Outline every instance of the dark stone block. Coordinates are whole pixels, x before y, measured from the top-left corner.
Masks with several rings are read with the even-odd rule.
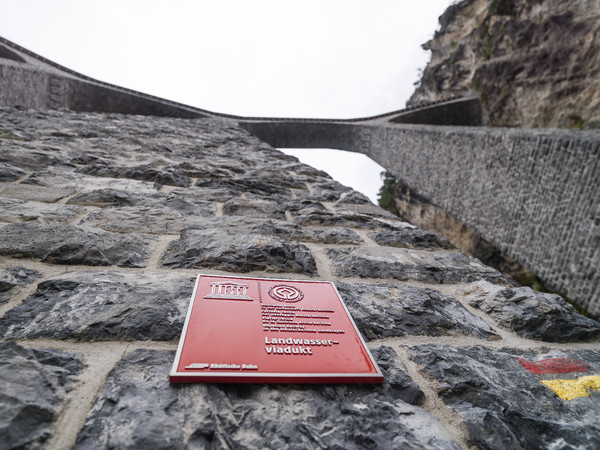
[[[550,342],[573,342],[589,340],[600,336],[600,323],[594,320],[583,316],[558,295],[539,292],[527,287],[496,289],[490,291],[477,289],[473,294],[467,296],[470,305],[485,312],[499,325],[514,331],[520,336]]]
[[[112,233],[106,231],[85,226],[65,225],[42,225],[26,223],[12,224],[0,228],[0,254],[18,258],[37,258],[43,261],[58,264],[113,265],[125,267],[144,267],[144,262],[148,256],[146,249],[149,239],[137,234],[128,235]]]
[[[0,197],[0,221],[9,222],[27,222],[31,221],[46,222],[66,222],[74,218],[82,209],[76,206],[71,206],[60,204],[51,204],[34,201],[27,201],[3,198]]]
[[[96,206],[102,207],[109,206],[128,206],[136,203],[136,199],[134,199],[133,195],[124,191],[110,188],[106,188],[77,194],[70,198],[67,203],[70,204]]]
[[[223,206],[223,213],[226,215],[265,218],[285,220],[285,206],[276,201],[257,198],[233,198],[225,203]]]
[[[77,375],[81,372],[83,365],[79,358],[73,354],[52,350],[26,348],[12,342],[1,342],[0,347],[0,415],[0,446],[7,449],[28,448],[40,448],[51,435],[53,422],[56,414],[65,403],[65,393],[72,389]]]
[[[126,178],[151,182],[159,185],[188,186],[191,184],[191,180],[187,177],[171,173],[158,170],[148,165],[137,166],[133,167],[115,166],[108,166],[101,164],[94,164],[80,168],[76,171],[80,173],[103,177]]]
[[[39,284],[37,292],[24,300],[22,304],[8,311],[0,321],[0,335],[15,338],[33,338],[44,337],[56,339],[103,340],[133,339],[138,340],[172,340],[180,335],[193,287],[193,278],[171,275],[150,275],[113,273],[79,272],[59,279],[50,280]]]
[[[482,279],[497,283],[508,284],[506,280],[498,271],[484,265],[477,260],[460,253],[443,251],[433,252],[418,250],[383,247],[361,247],[359,248],[334,248],[328,249],[328,254],[331,259],[337,275],[345,277],[391,278],[403,281],[410,280],[444,284],[450,283],[469,282]]]
[[[0,182],[11,182],[15,181],[24,176],[27,173],[23,170],[10,164],[4,163],[0,163]]]
[[[308,248],[298,243],[281,238],[267,235],[241,233],[229,228],[223,229],[188,230],[183,232],[179,240],[171,242],[163,259],[163,264],[179,268],[197,268],[201,267],[236,272],[245,272],[262,270],[276,272],[292,272],[313,275],[317,273],[316,264],[313,257]]]
[[[337,282],[336,286],[349,309],[355,322],[365,338],[369,340],[394,336],[417,335],[439,336],[448,335],[470,335],[489,339],[498,337],[486,322],[467,311],[456,298],[433,290],[392,284],[380,284],[372,285]]]
[[[469,443],[478,448],[502,449],[509,448],[596,448],[600,446],[600,426],[597,419],[600,412],[598,396],[582,397],[568,401],[562,400],[520,364],[515,354],[523,354],[512,350],[494,351],[480,347],[466,349],[433,345],[411,347],[411,358],[422,367],[422,371],[435,380],[437,392],[456,414],[463,418],[469,437]],[[588,351],[562,352],[555,351],[549,355],[528,353],[529,358],[565,357],[583,360],[592,368],[592,373],[600,373],[600,353]],[[561,374],[561,378],[573,378],[568,374]]]
[[[374,231],[368,233],[368,236],[375,241],[378,245],[407,248],[442,249],[454,249],[454,246],[448,241],[437,234],[416,228],[406,228],[402,229]]]
[[[151,234],[173,234],[181,232],[186,226],[188,222],[196,218],[196,217],[187,218],[181,213],[166,207],[162,208],[155,208],[140,206],[134,207],[111,207],[96,211],[90,215],[82,222],[91,226],[101,228],[107,231],[125,233],[135,230],[139,232]],[[208,208],[198,211],[198,215],[203,215],[208,216],[212,215],[212,204]]]
[[[404,372],[393,350],[380,347],[372,353],[380,361],[386,380],[383,385],[280,385],[254,384],[205,384],[169,385],[167,375],[175,353],[139,350],[125,355],[110,373],[77,438],[77,448],[84,449],[101,447],[201,448],[407,448],[458,449],[436,419],[421,409],[404,401],[417,402],[423,394]]]

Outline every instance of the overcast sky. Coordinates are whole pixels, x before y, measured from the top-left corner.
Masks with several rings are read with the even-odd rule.
[[[213,111],[247,116],[337,118],[365,117],[403,108],[413,91],[419,73],[430,57],[420,46],[432,37],[438,26],[437,20],[452,0],[422,0],[418,2],[404,0],[336,1],[238,0],[203,1],[197,0],[0,0],[0,35],[22,46],[69,68],[100,80]],[[364,161],[352,162],[349,158],[345,169],[339,165],[339,155],[334,160],[321,157],[326,170],[334,165],[348,173],[358,170],[359,177],[372,179]],[[378,173],[381,169],[376,167],[377,174],[371,184],[380,185]]]

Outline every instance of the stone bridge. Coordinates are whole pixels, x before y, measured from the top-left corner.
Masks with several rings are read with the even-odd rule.
[[[584,256],[589,230],[563,219],[565,211],[584,223],[597,213],[593,155],[598,155],[595,134],[565,132],[559,140],[551,132],[403,124],[413,113],[430,114],[423,108],[358,121],[264,120],[217,115],[84,78],[4,41],[0,47],[0,207],[0,448],[257,448],[417,448],[421,449],[600,448],[600,351],[600,322],[583,316],[560,297],[517,286],[499,272],[458,251],[446,239],[405,222],[374,205],[362,195],[267,144],[340,147],[370,154],[431,200],[487,229],[515,226],[500,237],[508,242],[558,239],[543,220],[555,223]],[[383,384],[169,384],[168,377],[198,272],[205,274],[334,282],[384,376]],[[286,339],[289,328],[272,325],[257,331]],[[558,205],[541,219],[535,215],[541,201]],[[262,335],[248,343],[251,351],[262,353],[264,341]],[[545,243],[542,256],[552,262],[555,249]],[[213,318],[225,329],[232,327],[228,316]],[[279,323],[302,325],[287,314]]]
[[[214,113],[101,82],[69,70],[2,38],[0,42],[0,105],[33,108],[64,108],[76,111],[99,111],[187,118],[218,117],[234,120],[267,143],[279,148],[334,148],[366,154],[396,176],[417,197],[439,208],[465,225],[506,254],[539,276],[547,286],[563,294],[585,308],[595,317],[600,317],[600,131],[575,131],[552,129],[499,129],[482,127],[485,117],[477,98],[462,98],[393,112],[372,117],[346,120],[329,120],[239,117]]]

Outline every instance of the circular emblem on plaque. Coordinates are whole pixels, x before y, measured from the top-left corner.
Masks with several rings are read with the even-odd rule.
[[[304,295],[302,291],[294,286],[286,285],[277,285],[270,288],[268,293],[271,297],[278,301],[285,302],[297,302],[303,299]]]

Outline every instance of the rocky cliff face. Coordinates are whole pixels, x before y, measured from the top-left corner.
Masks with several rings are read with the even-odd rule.
[[[488,124],[494,126],[581,128],[600,128],[600,1],[594,0],[464,0],[449,7],[439,19],[440,27],[433,39],[422,46],[432,52],[431,61],[424,70],[421,82],[410,100],[410,104],[477,92],[488,115]]]

